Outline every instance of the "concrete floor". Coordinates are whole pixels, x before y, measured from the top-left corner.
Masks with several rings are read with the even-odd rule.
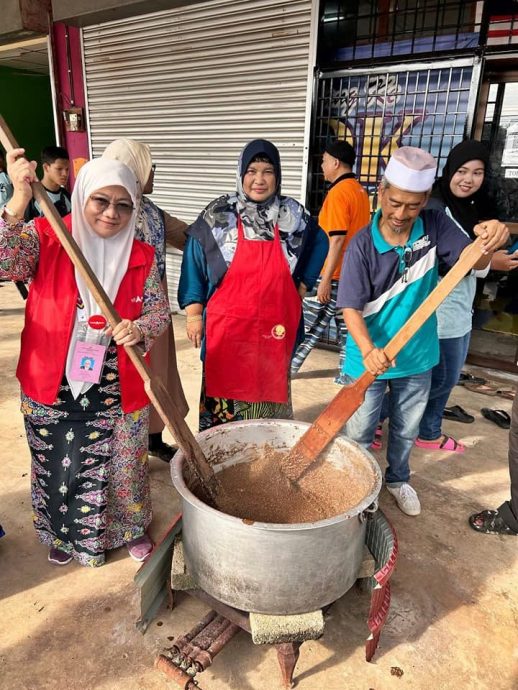
[[[518,579],[516,538],[474,534],[467,524],[467,516],[476,509],[497,506],[508,497],[507,433],[481,417],[480,408],[486,406],[510,410],[511,402],[472,393],[456,386],[452,399],[476,415],[476,424],[445,423],[445,430],[469,446],[464,456],[415,450],[412,457],[413,483],[421,498],[424,512],[417,519],[403,515],[383,489],[380,505],[397,530],[401,555],[392,582],[392,608],[373,664],[363,660],[369,597],[353,589],[330,610],[323,639],[303,644],[295,674],[299,690],[458,690],[510,690],[518,687]],[[13,285],[0,284],[0,359],[3,377],[0,389],[0,419],[1,447],[0,520],[7,534],[0,542],[0,687],[4,690],[152,690],[178,687],[153,668],[154,657],[175,636],[189,629],[207,609],[187,596],[181,596],[173,613],[164,607],[143,637],[135,628],[139,601],[132,579],[138,567],[122,548],[111,554],[105,567],[89,570],[73,563],[60,569],[47,563],[47,549],[38,543],[30,521],[30,464],[18,402],[18,385],[14,375],[24,306]],[[199,678],[204,690],[274,690],[280,686],[275,650],[254,646],[246,633],[240,633]],[[296,418],[311,421],[338,390],[331,382],[337,362],[337,354],[321,350],[313,352],[293,384]],[[180,505],[165,464],[153,458],[151,468],[155,514],[150,533],[157,540]],[[183,317],[175,317],[180,370],[192,409],[188,421],[195,430],[200,371],[198,356],[185,338]],[[377,454],[383,465],[383,452]]]

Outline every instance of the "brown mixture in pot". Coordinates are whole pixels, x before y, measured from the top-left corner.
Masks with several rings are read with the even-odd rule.
[[[343,469],[324,461],[317,462],[299,481],[297,485],[292,485],[280,469],[280,459],[285,453],[266,445],[254,460],[229,466],[216,474],[224,490],[218,496],[218,510],[246,520],[274,523],[295,523],[310,522],[327,518],[346,512],[371,492],[374,487],[375,475],[364,465],[360,466],[352,457]]]

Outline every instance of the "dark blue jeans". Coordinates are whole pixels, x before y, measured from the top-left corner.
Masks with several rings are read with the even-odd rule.
[[[347,436],[366,448],[372,443],[376,427],[380,419],[380,414],[387,386],[389,390],[388,404],[389,432],[387,451],[388,466],[385,477],[386,484],[397,487],[410,479],[409,457],[417,435],[420,421],[427,402],[430,386],[431,370],[421,374],[387,380],[375,380],[367,390],[364,402],[346,424],[345,432]],[[352,381],[351,377],[346,377],[348,383]]]
[[[419,427],[419,438],[428,441],[436,440],[441,436],[442,416],[452,389],[458,382],[459,376],[466,359],[471,332],[459,338],[439,339],[440,351],[440,361],[432,370],[432,382],[428,402]]]

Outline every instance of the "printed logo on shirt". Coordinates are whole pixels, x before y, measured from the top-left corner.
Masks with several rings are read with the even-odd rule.
[[[280,340],[280,339],[284,339],[286,334],[286,330],[284,326],[281,324],[276,324],[272,329],[271,333],[274,338]]]
[[[421,238],[412,244],[412,251],[417,251],[423,248],[428,247],[431,243],[431,242],[428,235],[426,235]]]
[[[143,298],[140,296],[136,296],[131,298],[131,302],[135,303],[139,303],[143,301]]]

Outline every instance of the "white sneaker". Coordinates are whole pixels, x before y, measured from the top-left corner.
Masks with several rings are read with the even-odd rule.
[[[393,495],[399,508],[406,514],[410,516],[415,516],[420,514],[421,510],[420,502],[416,492],[408,483],[404,483],[398,487],[386,487],[389,492]]]

